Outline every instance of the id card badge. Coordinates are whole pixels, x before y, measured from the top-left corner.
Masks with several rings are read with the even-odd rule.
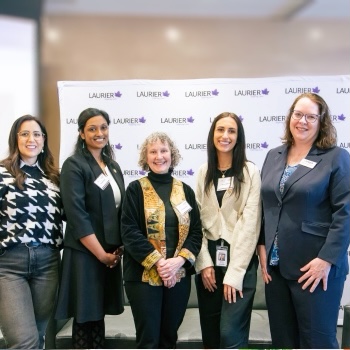
[[[228,259],[228,247],[224,246],[216,246],[216,266],[218,266],[227,267]]]
[[[103,174],[100,174],[100,175],[94,182],[97,186],[103,190],[109,185],[109,178]]]
[[[232,181],[232,177],[228,177],[226,178],[219,178],[218,180],[217,191],[221,191],[228,190],[231,186]]]
[[[180,213],[182,215],[183,215],[192,210],[192,208],[186,200],[183,201],[183,202],[176,206],[176,207]]]

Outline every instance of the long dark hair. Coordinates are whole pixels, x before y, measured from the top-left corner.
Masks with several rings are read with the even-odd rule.
[[[318,105],[319,113],[320,117],[320,126],[319,130],[318,135],[314,143],[318,148],[322,149],[326,149],[331,148],[335,146],[337,142],[337,133],[336,129],[333,124],[331,118],[331,114],[329,108],[327,104],[323,98],[317,94],[313,93],[303,93],[296,98],[290,108],[287,115],[285,122],[285,129],[283,137],[281,139],[284,144],[291,146],[294,142],[292,134],[290,130],[290,122],[296,103],[302,98],[309,98],[310,100]]]
[[[107,112],[96,108],[87,108],[81,112],[78,118],[78,131],[83,132],[87,122],[90,118],[98,116],[102,116],[106,121],[109,126],[110,124],[110,118]],[[79,133],[75,147],[74,154],[88,154],[89,152],[85,144],[85,140],[83,140]],[[103,160],[108,162],[111,159],[116,159],[112,148],[109,141],[102,150],[101,155],[103,158]]]
[[[237,115],[233,113],[227,112],[223,112],[216,117],[213,121],[210,129],[208,134],[207,145],[208,169],[205,178],[205,192],[208,194],[216,172],[218,167],[218,159],[217,152],[216,148],[214,144],[214,135],[216,124],[219,120],[223,118],[230,117],[236,121],[238,130],[237,131],[237,141],[235,146],[232,151],[232,155],[233,163],[232,161],[233,174],[234,178],[233,180],[234,188],[233,192],[239,197],[241,190],[241,184],[244,180],[243,170],[246,165],[247,161],[245,147],[246,149],[245,136],[244,129],[241,121]]]
[[[9,155],[4,159],[1,162],[7,170],[15,179],[13,184],[22,190],[24,189],[23,184],[27,176],[20,168],[20,163],[21,157],[18,146],[18,133],[23,122],[28,121],[35,121],[40,127],[41,131],[44,135],[45,140],[44,141],[43,152],[40,152],[37,158],[38,163],[45,174],[53,183],[59,186],[59,170],[54,164],[53,156],[48,146],[48,135],[45,127],[39,119],[31,115],[24,115],[16,120],[13,124],[11,128],[8,141],[9,149]]]

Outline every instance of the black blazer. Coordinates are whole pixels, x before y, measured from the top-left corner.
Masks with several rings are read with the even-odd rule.
[[[262,170],[262,194],[264,222],[262,228],[267,254],[270,252],[276,232],[278,232],[279,264],[281,274],[288,279],[298,279],[302,274],[300,268],[308,263],[314,258],[318,257],[332,264],[332,267],[329,278],[345,275],[349,272],[347,252],[349,246],[350,234],[350,157],[347,151],[338,147],[323,150],[313,147],[306,158],[315,164],[314,168],[300,165],[288,179],[285,184],[283,195],[280,194],[279,183],[286,164],[288,146],[284,145],[271,150],[267,155]]]
[[[80,250],[80,251],[89,252],[87,248],[80,242],[81,238],[94,233],[104,249],[109,252],[114,248],[121,245],[120,223],[122,202],[125,196],[125,188],[123,176],[120,167],[115,161],[111,160],[106,164],[117,183],[121,193],[121,202],[117,209],[116,207],[112,188],[110,184],[103,190],[94,183],[97,178],[102,174],[101,168],[90,153],[86,152],[83,154],[76,154],[66,159],[62,167],[60,181],[60,187],[62,200],[67,222],[64,239],[64,246]]]

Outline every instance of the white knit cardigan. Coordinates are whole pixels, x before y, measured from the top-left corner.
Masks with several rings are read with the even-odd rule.
[[[244,167],[244,182],[242,183],[240,196],[237,200],[236,194],[230,193],[229,189],[224,195],[220,209],[214,186],[211,186],[209,196],[204,191],[204,181],[207,170],[207,164],[203,164],[199,169],[196,181],[196,197],[200,210],[203,232],[203,240],[202,247],[195,264],[197,274],[204,268],[215,265],[209,254],[208,247],[208,240],[214,240],[223,239],[230,244],[230,261],[224,279],[223,283],[241,291],[246,270],[256,249],[256,245],[259,237],[261,222],[261,197],[260,193],[261,185],[261,180],[259,171],[256,165],[250,162],[246,163],[248,170]]]

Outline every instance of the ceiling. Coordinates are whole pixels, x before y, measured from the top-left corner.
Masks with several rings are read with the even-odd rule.
[[[44,0],[43,13],[49,15],[99,15],[164,17],[223,18],[277,20],[323,20],[327,19],[334,20],[350,20],[350,0]]]

